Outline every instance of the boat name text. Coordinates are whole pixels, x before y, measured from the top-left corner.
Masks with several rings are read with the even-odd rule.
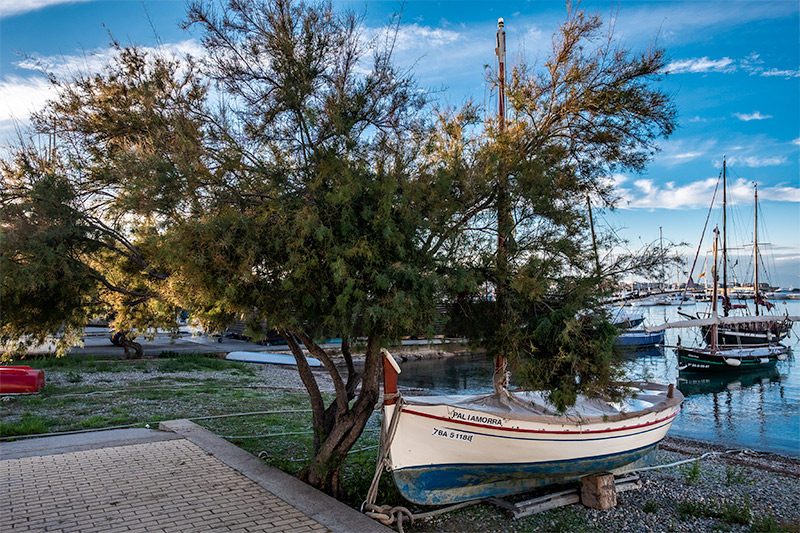
[[[452,419],[483,424],[490,425],[501,426],[503,421],[499,418],[490,417],[481,415],[470,414],[462,413],[457,411],[453,411],[451,417]]]

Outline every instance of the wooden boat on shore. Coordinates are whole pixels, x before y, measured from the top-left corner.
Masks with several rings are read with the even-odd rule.
[[[653,451],[666,434],[680,409],[683,396],[674,387],[642,382],[630,383],[632,395],[628,401],[617,403],[596,399],[579,398],[575,406],[561,414],[550,405],[542,392],[530,391],[513,392],[496,385],[494,394],[410,397],[400,396],[397,391],[397,377],[401,370],[390,354],[384,350],[384,393],[382,443],[395,484],[403,496],[411,502],[426,505],[448,504],[489,497],[498,497],[527,491],[540,486],[571,481],[595,473],[624,471]]]

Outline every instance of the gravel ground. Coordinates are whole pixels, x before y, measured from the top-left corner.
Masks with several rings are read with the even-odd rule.
[[[655,464],[664,465],[695,458],[712,451],[714,454],[686,464],[641,473],[642,488],[618,494],[617,507],[604,511],[593,510],[577,504],[514,520],[510,514],[486,503],[416,523],[405,528],[407,532],[450,532],[473,531],[489,532],[556,531],[650,532],[687,531],[800,531],[800,459],[750,451],[731,451],[706,443],[668,437],[659,448]]]

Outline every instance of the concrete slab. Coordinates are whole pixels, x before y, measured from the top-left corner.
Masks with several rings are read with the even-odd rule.
[[[17,531],[59,531],[81,533],[100,531],[182,531],[369,532],[390,531],[354,510],[282,472],[268,466],[253,456],[189,421],[164,422],[171,432],[142,429],[125,429],[24,440],[0,445],[0,487],[3,529]]]

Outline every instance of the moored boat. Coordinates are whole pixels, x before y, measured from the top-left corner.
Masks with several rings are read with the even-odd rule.
[[[384,350],[384,392],[382,442],[387,452],[387,465],[401,494],[411,502],[427,505],[448,504],[482,498],[503,496],[523,492],[541,486],[571,481],[593,473],[623,471],[653,451],[666,434],[680,409],[683,396],[672,386],[641,382],[629,384],[633,395],[627,401],[616,403],[599,399],[580,398],[575,406],[560,414],[548,402],[544,393],[533,391],[511,392],[502,387],[491,394],[445,396],[405,397],[398,395],[396,386],[399,367],[392,357]]]
[[[774,366],[778,361],[787,359],[788,348],[779,344],[739,346],[723,346],[718,343],[718,333],[721,326],[727,330],[743,325],[753,327],[752,324],[771,324],[776,317],[764,316],[720,317],[717,313],[717,255],[719,231],[716,227],[714,231],[712,276],[714,280],[714,288],[712,294],[711,317],[703,319],[694,319],[661,324],[655,327],[646,327],[645,331],[656,332],[671,328],[689,328],[696,327],[709,329],[709,346],[705,348],[701,347],[685,347],[680,344],[680,337],[676,348],[678,358],[679,370],[705,372],[736,371],[769,368]],[[784,319],[790,322],[797,321],[800,317],[791,317],[787,315]]]
[[[783,300],[800,299],[800,288],[788,287],[790,288],[780,288],[774,291],[765,293],[765,298],[772,300]]]
[[[635,330],[625,331],[620,334],[615,341],[615,345],[627,348],[651,347],[659,344],[663,344],[664,340],[664,332],[648,332],[642,329],[643,330]]]
[[[768,369],[774,367],[778,361],[784,361],[788,356],[788,348],[781,345],[768,345],[764,346],[753,346],[724,349],[676,347],[679,363],[679,370],[697,372],[714,372],[747,371],[755,369]]]

